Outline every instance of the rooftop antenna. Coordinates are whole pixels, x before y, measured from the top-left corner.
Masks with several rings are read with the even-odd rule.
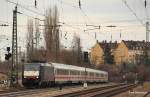
[[[111,35],[111,43],[112,41],[112,33]]]
[[[122,31],[120,29],[120,41],[122,41],[122,32],[121,34]]]

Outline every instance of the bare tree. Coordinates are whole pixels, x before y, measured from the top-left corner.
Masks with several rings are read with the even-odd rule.
[[[47,54],[48,61],[56,61],[54,62],[58,61],[59,51],[59,30],[58,19],[59,21],[58,17],[58,13],[56,5],[53,9],[52,11],[51,7],[47,12],[45,19],[46,20],[45,23],[45,31],[44,35],[46,47],[48,53]]]
[[[39,20],[35,19],[35,32],[36,30],[35,35],[35,46],[37,50],[38,48],[38,46],[40,37],[39,24]]]
[[[73,54],[73,58],[72,56],[74,63],[74,64],[79,65],[81,65],[82,57],[81,44],[80,37],[75,34],[73,40],[73,44],[74,42],[73,47],[73,51],[72,49]]]
[[[27,42],[26,40],[27,44],[26,42],[27,46],[27,55],[28,61],[31,61],[33,57],[33,51],[34,47],[33,40],[34,42],[33,38],[34,40],[33,29],[34,31],[33,27],[34,29],[33,25],[33,21],[34,20],[30,19],[29,18],[28,22],[27,26],[28,24],[27,29],[28,31],[27,34],[26,38],[27,36]]]
[[[28,30],[26,38],[27,40],[27,44],[26,42],[27,46],[27,54],[26,52],[27,56],[27,60],[28,62],[37,61],[46,61],[45,58],[46,54],[45,56],[46,53],[46,50],[42,48],[38,48],[39,43],[40,41],[39,40],[40,36],[38,35],[40,35],[39,28],[39,21],[35,20],[35,25],[34,24],[33,25],[33,21],[34,20],[30,19],[29,18],[28,22],[27,26],[28,24],[27,30]],[[35,30],[37,32],[34,33],[34,25],[35,26]]]

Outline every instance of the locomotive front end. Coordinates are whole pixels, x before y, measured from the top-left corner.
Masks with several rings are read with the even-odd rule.
[[[31,63],[33,64],[27,63],[29,64],[25,64],[24,66],[23,73],[22,82],[24,86],[37,86],[39,84],[40,78],[39,79],[40,75],[40,65],[39,64],[35,64]]]

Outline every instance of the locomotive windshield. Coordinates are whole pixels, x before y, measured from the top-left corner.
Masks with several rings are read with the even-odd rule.
[[[27,71],[39,71],[40,65],[41,64],[25,64],[24,66],[24,70]]]

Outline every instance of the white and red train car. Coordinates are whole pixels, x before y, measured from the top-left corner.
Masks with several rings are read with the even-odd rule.
[[[56,83],[60,84],[63,83],[72,83],[87,82],[107,82],[108,80],[108,73],[104,71],[98,70],[82,67],[70,65],[58,63],[28,63],[24,65],[23,76],[22,82],[24,86],[33,85],[39,86],[42,85],[52,85]]]

